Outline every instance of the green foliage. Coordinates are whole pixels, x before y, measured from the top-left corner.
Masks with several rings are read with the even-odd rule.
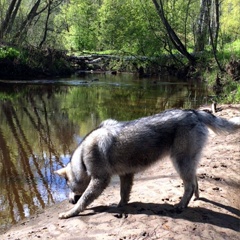
[[[219,72],[216,67],[216,65],[214,68],[214,65],[210,63],[209,65],[210,69],[212,65],[212,69],[210,71],[206,71],[203,75],[204,79],[206,79],[207,80],[209,95],[212,95],[214,100],[215,101],[219,103],[240,103],[240,82],[238,81],[233,80],[231,76],[226,73],[219,74]],[[216,88],[216,81],[217,75],[220,79],[221,88],[220,86],[219,89],[220,91],[217,95],[214,89]]]
[[[0,47],[0,60],[1,58],[4,59],[13,60],[19,57],[20,53],[17,49],[10,47]]]
[[[149,0],[145,2],[138,0],[133,1],[125,0],[121,1],[105,0],[101,2],[92,0],[74,0],[67,4],[63,5],[61,12],[55,19],[56,26],[66,25],[62,31],[60,37],[65,48],[69,50],[92,51],[117,51],[126,54],[151,55],[151,56],[160,51],[163,45],[162,40],[164,37],[160,22],[153,5],[151,1]]]
[[[222,14],[220,19],[221,25],[222,39],[224,42],[228,42],[233,41],[237,39],[239,39],[240,35],[239,29],[240,23],[240,13],[239,15],[240,9],[240,5],[239,0],[225,0],[221,2],[222,12]]]
[[[176,1],[172,0],[170,1],[166,1],[164,5],[164,9],[166,13],[167,18],[172,27],[176,32],[183,43],[187,48],[194,48],[194,33],[196,25],[197,17],[199,14],[199,1],[184,0],[180,0]]]
[[[226,44],[222,46],[222,50],[219,51],[218,54],[219,59],[223,61],[228,61],[232,58],[240,59],[240,39],[238,39],[234,41]]]
[[[17,49],[9,47],[2,47],[0,50],[0,67],[1,71],[0,74],[0,78],[8,79],[21,78],[19,77],[33,78],[37,76],[43,76],[70,75],[72,70],[70,64],[67,59],[67,57],[64,52],[61,51],[48,49],[44,50],[36,48],[25,48],[17,50]]]
[[[98,1],[90,0],[74,0],[67,4],[63,5],[61,9],[61,14],[56,16],[55,21],[56,26],[63,25],[65,24],[65,29],[62,30],[61,35],[62,42],[65,48],[69,50],[79,51],[88,50],[96,50],[98,47],[97,43],[98,23],[98,16],[97,12],[99,8],[99,4]]]
[[[21,57],[21,62],[29,66],[33,69],[39,70],[40,71],[52,73],[53,75],[60,74],[64,74],[68,73],[69,75],[70,67],[68,62],[67,62],[65,54],[60,51],[54,50],[49,51],[47,50],[43,50],[34,48],[31,48],[27,49],[23,49],[21,52],[20,59]]]
[[[60,13],[55,16],[55,23],[56,29],[62,33],[57,36],[59,40],[64,47],[69,50],[80,51],[115,51],[127,55],[132,54],[136,55],[157,56],[170,51],[175,52],[174,46],[166,35],[165,28],[162,23],[151,0],[141,1],[143,0],[105,0],[101,1],[93,0],[73,0],[64,4],[63,3]],[[175,1],[172,0],[168,1],[163,1],[163,6],[166,18],[184,45],[188,48],[190,52],[193,51],[195,42],[196,26],[200,12],[199,5],[199,1],[190,1],[181,0]],[[221,3],[221,23],[224,27],[221,31],[220,37],[221,43],[220,48],[223,49],[223,45],[236,38],[237,34],[239,14],[233,14],[229,15],[229,13],[235,13],[239,7],[236,0],[232,3],[228,0]],[[227,21],[223,20],[227,17]]]
[[[20,45],[48,47],[60,49],[64,48],[70,51],[116,51],[123,54],[134,55],[159,56],[163,53],[176,52],[175,48],[171,42],[171,39],[167,36],[165,27],[158,15],[152,0],[82,0],[60,1],[32,1],[22,0],[18,9],[15,7],[11,13],[7,28],[3,32],[3,38],[1,35],[1,31],[4,24],[0,25],[0,36],[4,41],[16,43]],[[200,1],[186,0],[171,0],[167,1],[162,1],[163,5],[164,15],[167,20],[178,37],[188,50],[192,51],[196,43],[196,33],[197,25],[200,14]],[[239,39],[239,29],[240,15],[238,14],[240,10],[239,0],[225,0],[220,2],[220,29],[218,47],[223,50],[225,45]],[[2,21],[7,19],[9,7],[9,1],[1,1],[0,17]],[[210,12],[213,19],[214,17],[214,12]],[[30,11],[33,10],[33,19]],[[39,4],[35,10],[36,3],[40,3]],[[211,11],[213,10],[213,0]],[[210,37],[206,35],[206,40]]]
[[[20,97],[16,94],[15,93],[11,94],[3,92],[0,92],[0,100],[3,101],[8,101],[8,100],[12,101],[12,100],[17,98]]]
[[[236,81],[230,81],[226,83],[223,89],[223,93],[218,99],[220,102],[225,103],[240,103],[240,83]]]
[[[121,0],[116,1],[112,0],[105,0],[102,6],[99,11],[100,27],[100,31],[99,40],[102,44],[102,48],[104,47],[108,49],[117,49],[118,51],[140,55],[153,55],[161,49],[162,45],[160,38],[165,36],[161,31],[160,22],[153,5],[150,0],[145,2],[138,0],[135,1]]]

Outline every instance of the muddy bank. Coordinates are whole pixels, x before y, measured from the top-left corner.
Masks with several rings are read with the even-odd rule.
[[[204,149],[198,171],[200,194],[201,199],[197,201],[190,200],[189,208],[180,213],[173,212],[173,205],[177,203],[182,195],[183,189],[182,183],[168,159],[161,162],[144,172],[136,176],[131,196],[130,204],[122,209],[115,208],[119,200],[119,184],[114,184],[108,187],[100,197],[89,206],[89,208],[76,217],[64,220],[58,219],[58,213],[67,210],[73,206],[66,201],[60,203],[48,208],[32,217],[14,226],[0,236],[1,239],[80,239],[88,240],[137,239],[214,239],[239,239],[240,223],[240,179],[239,175],[240,163],[240,132],[229,135],[225,135],[217,136],[211,132],[208,143]],[[222,110],[215,114],[229,119],[235,116],[240,116],[240,104],[236,105],[217,106]]]

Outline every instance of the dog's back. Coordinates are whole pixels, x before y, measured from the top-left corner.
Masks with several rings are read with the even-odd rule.
[[[107,132],[104,138],[99,138],[98,141],[99,149],[106,160],[107,160],[111,167],[111,174],[134,172],[140,171],[158,160],[168,155],[173,159],[175,159],[179,156],[190,158],[190,157],[199,155],[207,139],[208,132],[207,127],[218,133],[227,132],[231,132],[240,127],[240,126],[236,124],[203,111],[187,110],[169,110],[158,114],[127,122],[119,122],[112,120],[105,120],[100,126],[100,128],[104,128]],[[107,148],[103,148],[104,144]]]
[[[167,155],[174,156],[177,154],[193,153],[203,146],[207,137],[207,128],[199,121],[198,116],[195,111],[170,110],[162,113],[132,121],[123,123],[122,124],[117,122],[113,125],[111,120],[109,126],[106,120],[102,126],[102,127],[107,129],[108,133],[107,138],[111,139],[111,146],[109,146],[109,151],[103,151],[106,153],[105,158],[109,161],[112,168],[113,174],[132,172],[136,172],[141,170]],[[103,139],[104,143],[107,139]],[[101,141],[99,143],[101,146]]]

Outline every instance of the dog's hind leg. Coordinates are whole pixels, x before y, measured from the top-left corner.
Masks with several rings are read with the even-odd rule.
[[[127,204],[129,200],[130,194],[132,188],[133,182],[134,174],[127,174],[123,175],[120,175],[120,185],[121,189],[120,192],[121,199],[118,205],[118,207],[119,207],[123,206]]]
[[[181,200],[176,206],[177,209],[181,209],[186,208],[194,193],[197,200],[199,197],[199,192],[197,178],[196,173],[196,169],[198,161],[198,157],[188,156],[179,156],[175,158],[173,158],[173,161],[174,165],[180,176],[183,181],[184,187],[184,192],[183,196]]]
[[[87,188],[74,207],[70,210],[59,214],[59,218],[62,219],[69,218],[77,215],[81,212],[92,202],[101,194],[108,185],[110,181],[110,177],[108,176],[104,176],[99,177],[92,177],[89,184]]]
[[[198,200],[199,198],[199,190],[197,176],[195,176],[195,191],[194,189],[195,199],[193,200]]]
[[[190,177],[190,176],[187,178],[183,179],[184,188],[184,192],[183,196],[181,200],[176,206],[177,209],[183,209],[187,207],[189,202],[190,201],[192,197],[194,192],[195,192],[197,187],[195,183],[195,177]]]

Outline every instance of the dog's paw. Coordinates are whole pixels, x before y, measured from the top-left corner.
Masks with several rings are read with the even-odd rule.
[[[174,206],[174,211],[177,213],[181,213],[186,207],[186,206],[180,203],[179,203],[175,205]]]
[[[181,214],[182,213],[184,209],[182,208],[174,207],[173,212],[177,214]]]
[[[68,214],[65,212],[61,213],[60,213],[58,217],[60,218],[58,219],[65,219],[69,218]]]
[[[121,208],[126,206],[127,205],[127,201],[120,201],[117,206],[117,208]]]
[[[64,212],[59,214],[59,219],[65,219],[73,217],[78,215],[79,212],[78,211],[74,211],[70,210],[71,211]]]
[[[200,199],[200,197],[198,196],[194,198],[194,201],[196,201]]]

